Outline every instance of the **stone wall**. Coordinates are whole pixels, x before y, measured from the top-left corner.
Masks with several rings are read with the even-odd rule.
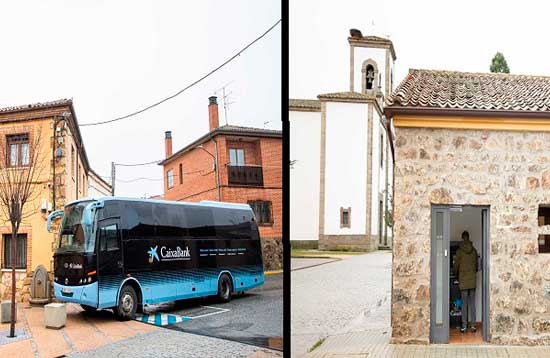
[[[378,250],[378,235],[373,235],[369,236],[365,235],[320,235],[319,244],[319,249],[324,250],[360,251],[368,252]]]
[[[283,261],[283,246],[281,238],[265,238],[261,237],[262,254],[263,258],[264,271],[278,270],[282,269]]]
[[[16,279],[16,291],[15,296],[16,302],[27,302],[29,298],[30,294],[30,286],[32,279],[32,274],[28,274],[25,272],[16,271],[15,275]],[[12,275],[11,271],[2,271],[0,274],[0,300],[11,300],[12,284]]]
[[[399,127],[396,131],[395,195],[392,312],[392,340],[397,343],[428,343],[430,326],[430,238],[431,204],[465,204],[490,206],[490,231],[489,235],[490,255],[490,341],[499,344],[550,344],[550,296],[544,289],[550,285],[550,254],[538,253],[538,233],[546,229],[538,226],[538,207],[542,204],[550,204],[550,133],[471,130],[455,130]]]

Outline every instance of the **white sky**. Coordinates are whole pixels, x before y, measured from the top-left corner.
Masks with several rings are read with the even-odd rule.
[[[0,41],[3,47],[0,62],[0,107],[47,101],[72,97],[79,122],[84,123],[108,120],[134,111],[175,93],[219,65],[266,30],[282,16],[279,1],[93,1],[48,1],[2,2],[0,6]],[[80,128],[92,168],[101,175],[110,175],[110,162],[135,163],[151,161],[164,158],[164,131],[172,130],[174,152],[208,131],[208,96],[230,81],[231,100],[236,102],[228,108],[228,124],[261,127],[276,129],[281,128],[281,24],[265,37],[227,66],[201,83],[172,100],[141,115],[112,124]],[[136,196],[162,194],[163,182],[159,181],[116,182],[117,195]],[[133,168],[117,167],[117,178],[124,180],[142,177],[162,179],[161,166],[153,165]],[[220,124],[225,124],[220,92]]]
[[[503,52],[512,74],[550,75],[550,68],[548,40],[548,15],[550,11],[550,3],[539,1],[402,1],[343,1],[290,0],[289,45],[289,92],[291,98],[316,98],[317,94],[349,90],[349,45],[347,41],[350,28],[357,28],[365,35],[372,34],[391,38],[397,55],[395,79],[396,85],[401,82],[410,68],[439,69],[479,72],[488,72],[491,59],[497,51]]]

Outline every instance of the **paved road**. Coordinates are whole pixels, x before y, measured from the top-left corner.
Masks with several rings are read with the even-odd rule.
[[[282,352],[276,350],[282,348],[283,322],[283,274],[268,275],[264,285],[251,291],[244,295],[236,296],[230,302],[222,304],[211,298],[174,302],[147,307],[145,313],[151,315],[158,313],[195,317],[191,320],[171,325],[167,325],[160,329],[134,337],[108,344],[100,348],[82,353],[71,353],[68,357],[212,357],[248,357],[252,358],[269,357],[282,357]],[[111,312],[101,311],[94,314],[94,316],[102,315],[111,316]]]
[[[374,329],[379,328],[383,329],[390,326],[391,262],[391,251],[378,251],[364,255],[356,256],[323,265],[292,271],[291,276],[291,294],[292,306],[291,310],[292,350],[292,357],[301,357],[317,341],[330,335],[341,334],[358,330]]]
[[[162,329],[143,335],[141,335],[109,344],[97,349],[81,353],[71,353],[66,357],[77,358],[120,357],[152,357],[156,358],[161,357],[193,358],[198,357],[225,357],[229,358],[238,357],[280,357],[282,354],[265,351],[256,347],[244,344],[203,336],[195,335],[166,329]]]
[[[214,299],[189,300],[152,307],[146,313],[161,312],[196,318],[164,327],[174,330],[230,340],[248,344],[276,349],[282,349],[283,324],[283,274],[266,276],[264,285],[248,292],[243,295],[235,296],[229,303],[219,303]]]
[[[291,270],[297,270],[306,268],[320,265],[336,261],[339,259],[329,258],[292,258],[291,261]]]

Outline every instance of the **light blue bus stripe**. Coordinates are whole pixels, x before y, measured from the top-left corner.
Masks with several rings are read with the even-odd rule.
[[[175,316],[172,315],[168,315],[167,320],[168,325],[175,324],[177,320]]]
[[[155,313],[155,325],[161,326],[162,324],[162,315],[159,313]]]

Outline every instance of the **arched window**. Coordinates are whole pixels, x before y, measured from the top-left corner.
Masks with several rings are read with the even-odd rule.
[[[380,81],[379,77],[379,73],[377,65],[372,59],[368,59],[363,62],[362,69],[362,92],[365,93],[368,91],[376,89],[379,85]]]
[[[374,68],[373,66],[369,64],[366,68],[366,89],[368,90],[373,89],[375,79],[375,75]]]

